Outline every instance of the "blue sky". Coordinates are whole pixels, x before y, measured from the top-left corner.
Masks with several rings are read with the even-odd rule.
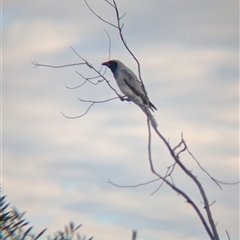
[[[77,97],[84,99],[101,100],[115,96],[105,84],[95,87],[88,84],[74,90],[69,90],[65,86],[75,87],[83,82],[76,70],[87,76],[92,76],[92,72],[82,66],[61,69],[43,68],[34,68],[30,61],[34,60],[44,64],[61,65],[80,61],[70,46],[97,68],[108,58],[108,40],[104,28],[110,34],[112,42],[111,56],[122,61],[136,73],[136,64],[120,42],[116,30],[108,26],[95,17],[87,8],[83,1],[33,1],[25,0],[18,2],[9,0],[3,2],[3,15],[2,112],[3,194],[8,196],[8,200],[21,211],[27,211],[26,217],[34,226],[36,232],[48,227],[47,235],[64,227],[70,220],[78,224],[83,223],[82,232],[99,240],[114,239],[130,239],[132,229],[138,229],[138,240],[154,239],[207,239],[206,233],[192,208],[179,196],[165,185],[155,195],[149,196],[160,184],[156,183],[144,187],[119,189],[107,183],[108,179],[120,185],[132,185],[155,179],[150,170],[147,155],[147,129],[145,116],[136,105],[117,100],[94,106],[85,117],[73,120],[65,119],[60,112],[70,116],[82,114],[88,105],[78,101]],[[191,151],[201,164],[213,177],[226,182],[236,182],[239,178],[239,130],[238,126],[239,110],[239,2],[234,0],[220,2],[172,1],[132,1],[120,0],[118,4],[120,12],[125,13],[123,32],[129,46],[141,63],[142,77],[151,100],[158,109],[155,116],[159,126],[159,130],[174,147],[181,139],[182,132]],[[226,229],[233,240],[239,239],[239,187],[235,185],[223,185],[221,190],[202,172],[187,154],[182,154],[182,160],[200,179],[209,198],[209,202],[217,201],[212,207],[213,218],[217,223],[219,234],[222,239],[226,238]],[[157,137],[153,135],[153,156],[156,169],[163,174],[172,162],[164,145]],[[199,194],[189,180],[176,170],[174,180],[182,189],[192,195],[198,206],[202,207]],[[103,1],[91,1],[90,4],[100,15],[114,23],[115,16],[110,7]],[[106,76],[114,87],[117,88],[111,73],[107,71]]]

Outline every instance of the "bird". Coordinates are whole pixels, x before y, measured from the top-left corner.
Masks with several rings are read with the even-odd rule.
[[[147,116],[150,120],[153,127],[153,128],[157,128],[157,123],[155,119],[149,109],[153,111],[158,109],[149,101],[149,100],[146,92],[144,88],[143,84],[138,78],[133,71],[123,64],[120,60],[113,59],[102,63],[102,65],[107,66],[111,71],[121,92],[126,96],[128,101],[131,101],[140,107],[141,109]]]

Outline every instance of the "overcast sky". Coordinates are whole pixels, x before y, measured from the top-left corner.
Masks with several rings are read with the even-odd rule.
[[[48,228],[43,238],[61,229],[70,221],[83,225],[81,232],[97,240],[130,239],[132,229],[138,229],[138,240],[177,239],[192,240],[209,239],[199,219],[191,206],[171,189],[165,185],[153,195],[160,182],[136,188],[118,188],[108,183],[108,179],[119,185],[133,185],[156,179],[151,172],[147,155],[147,132],[146,117],[136,105],[118,100],[96,105],[82,118],[71,120],[64,117],[61,112],[69,116],[76,116],[85,112],[89,104],[80,102],[77,98],[92,100],[103,100],[116,96],[104,83],[97,86],[86,84],[82,87],[72,90],[65,87],[75,87],[85,81],[75,72],[78,71],[88,77],[95,76],[85,65],[58,69],[42,67],[35,68],[31,62],[35,60],[43,64],[60,65],[80,62],[79,57],[69,48],[72,47],[99,70],[103,61],[108,59],[109,41],[104,29],[108,31],[111,38],[111,58],[120,59],[137,74],[137,65],[124,48],[115,29],[102,22],[88,10],[83,0],[63,1],[34,1],[26,0],[18,1],[8,0],[3,2],[3,29],[2,100],[3,142],[2,146],[3,176],[3,194],[8,196],[6,200],[21,211],[26,211],[26,217],[34,227],[35,232]],[[133,1],[121,0],[117,1],[121,14],[125,13],[123,34],[129,46],[141,63],[141,73],[150,99],[158,109],[155,115],[160,131],[173,147],[179,143],[182,132],[190,150],[206,170],[214,177],[224,182],[236,182],[239,178],[239,148],[238,128],[239,106],[238,97],[239,87],[239,4],[237,0],[223,1],[171,1],[144,0]],[[222,190],[202,172],[188,154],[184,152],[181,159],[202,183],[210,202],[217,201],[210,207],[221,239],[227,239],[226,229],[232,240],[239,240],[239,185],[222,185]],[[152,152],[156,170],[163,175],[172,161],[162,141],[153,134]],[[176,185],[192,197],[202,211],[202,199],[192,182],[177,169],[173,176]],[[92,1],[88,2],[100,16],[113,23],[115,22],[115,15],[111,6],[104,1]],[[106,75],[113,87],[118,89],[111,73],[108,69]]]

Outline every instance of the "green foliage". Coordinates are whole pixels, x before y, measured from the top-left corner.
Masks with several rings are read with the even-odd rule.
[[[74,227],[74,223],[70,222],[68,226],[65,226],[64,231],[59,231],[54,234],[54,237],[48,237],[48,240],[91,240],[93,239],[93,237],[89,238],[89,239],[85,236],[82,237],[77,231],[82,225],[83,224],[76,226],[78,227]]]
[[[25,213],[19,213],[16,208],[13,207],[9,209],[9,203],[5,205],[5,197],[7,196],[4,196],[0,198],[0,210],[1,208],[0,217],[0,230],[1,228],[0,235],[0,239],[3,240],[7,239],[12,240],[35,240],[39,238],[46,230],[47,229],[45,229],[38,234],[36,235],[31,232],[31,231],[33,227],[29,227],[29,224],[23,217]]]
[[[26,213],[19,213],[17,209],[13,207],[9,207],[9,203],[6,204],[5,201],[6,196],[2,196],[4,197],[0,197],[0,240],[36,240],[40,238],[47,229],[42,230],[39,234],[32,234],[32,230],[33,226],[29,227],[29,223],[23,218]],[[82,225],[78,225],[77,227],[74,227],[74,223],[70,222],[69,225],[64,228],[64,231],[59,231],[55,233],[53,237],[48,236],[47,240],[87,240],[87,236],[82,237],[77,231]],[[88,239],[91,240],[94,238],[92,237]]]

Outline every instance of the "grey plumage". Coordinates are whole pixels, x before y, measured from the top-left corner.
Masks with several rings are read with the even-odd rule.
[[[155,106],[149,101],[148,97],[143,88],[143,86],[136,75],[127,67],[120,61],[118,60],[108,60],[110,61],[104,62],[101,64],[107,66],[111,70],[119,88],[124,95],[127,96],[128,100],[129,100],[133,102],[141,108],[142,110],[149,118],[153,127],[155,128],[157,127],[157,123],[150,111],[149,109],[153,110],[151,111],[157,110]]]

